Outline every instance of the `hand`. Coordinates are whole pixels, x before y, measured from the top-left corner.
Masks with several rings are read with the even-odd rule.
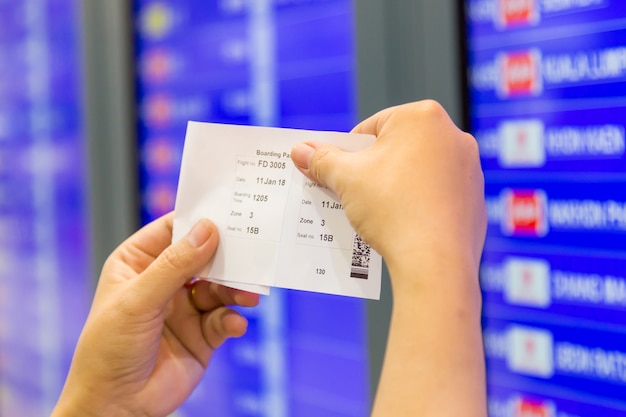
[[[218,235],[215,226],[207,220],[200,220],[183,239],[171,245],[173,215],[171,213],[142,228],[114,251],[104,265],[91,310],[77,346],[69,375],[53,416],[132,416],[136,415],[167,416],[182,404],[199,382],[215,350],[229,337],[240,337],[247,329],[247,320],[226,305],[255,306],[259,300],[258,295],[224,287],[204,281],[196,281],[191,291],[184,286],[194,274],[210,261],[218,245]]]
[[[385,109],[352,129],[354,133],[374,134],[378,138],[373,146],[361,152],[348,153],[323,143],[309,143],[297,145],[291,153],[296,165],[307,177],[330,188],[338,194],[348,217],[358,234],[384,257],[390,269],[410,258],[417,262],[437,262],[460,266],[472,271],[477,271],[483,245],[486,226],[486,214],[483,195],[483,177],[475,139],[457,128],[440,105],[432,101],[424,101]]]
[[[327,186],[338,194],[348,218],[359,235],[384,257],[390,273],[393,295],[393,309],[385,358],[372,416],[462,416],[486,417],[485,375],[480,323],[481,299],[478,281],[478,270],[486,229],[486,214],[483,192],[483,179],[476,140],[456,127],[441,106],[430,100],[386,109],[358,125],[352,132],[372,134],[378,137],[372,146],[360,152],[348,153],[322,143],[297,144],[292,151],[292,158],[300,170],[312,180]]]

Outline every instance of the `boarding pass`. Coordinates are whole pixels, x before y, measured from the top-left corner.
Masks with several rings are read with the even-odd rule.
[[[199,277],[228,286],[268,295],[271,287],[277,287],[373,299],[380,297],[382,258],[355,233],[349,222],[339,199],[332,191],[306,178],[294,165],[290,157],[291,147],[300,142],[326,142],[347,151],[358,151],[371,145],[376,138],[370,135],[188,122],[176,200],[173,239],[177,240],[183,237],[200,218],[209,218],[217,225],[220,238],[218,249],[211,262],[200,271]]]

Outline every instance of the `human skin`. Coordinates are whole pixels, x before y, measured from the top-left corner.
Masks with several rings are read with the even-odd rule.
[[[352,225],[360,236],[383,256],[390,272],[393,298],[393,309],[385,358],[372,416],[451,416],[487,416],[483,350],[480,324],[481,298],[478,280],[478,272],[486,228],[486,212],[483,194],[484,181],[475,139],[457,128],[440,105],[431,100],[386,109],[358,125],[352,132],[372,134],[378,137],[373,146],[361,152],[347,153],[322,143],[299,144],[291,153],[298,168],[312,180],[327,186],[337,193]]]
[[[480,323],[481,300],[477,275],[487,223],[483,194],[483,178],[475,139],[457,128],[440,105],[429,100],[386,109],[359,124],[353,131],[377,136],[374,145],[362,151],[348,153],[322,143],[302,143],[292,149],[292,159],[303,174],[336,192],[354,229],[385,259],[392,280],[393,308],[385,360],[372,413],[373,417],[394,416],[473,417],[486,416],[485,376]],[[53,416],[167,416],[182,404],[199,382],[215,350],[229,337],[244,335],[248,322],[228,305],[255,306],[259,301],[258,295],[231,289],[203,281],[196,283],[192,293],[184,285],[212,258],[218,244],[217,229],[208,219],[200,220],[185,237],[171,245],[172,217],[171,213],[143,228],[116,249],[104,265],[91,310],[77,346],[70,372]]]
[[[228,338],[244,335],[247,327],[247,320],[227,305],[254,306],[259,302],[259,295],[228,288],[204,281],[197,281],[191,294],[185,285],[191,277],[210,261],[218,245],[218,234],[214,225],[206,219],[199,221],[186,236],[171,245],[173,212],[141,229],[118,247],[107,260],[103,268],[91,310],[79,340],[65,386],[52,416],[167,416],[182,404],[199,382],[209,364],[214,351]]]

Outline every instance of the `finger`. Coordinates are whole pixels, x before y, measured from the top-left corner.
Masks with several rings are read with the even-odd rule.
[[[376,113],[358,124],[352,129],[351,133],[364,134],[368,134],[378,136],[386,122],[389,118],[400,106],[395,106],[387,108]]]
[[[291,157],[297,168],[306,176],[313,181],[329,188],[341,195],[342,179],[348,171],[347,162],[347,153],[333,146],[321,143],[314,142],[298,143],[292,148]]]
[[[385,135],[387,129],[392,129],[396,128],[400,125],[411,130],[420,125],[421,120],[432,120],[436,118],[445,119],[449,123],[453,123],[444,108],[437,101],[431,100],[421,100],[384,109],[357,125],[350,133],[357,133],[370,134],[374,135],[378,138]]]
[[[220,307],[202,316],[202,332],[205,340],[209,347],[216,349],[220,347],[226,339],[240,337],[246,333],[248,324],[248,320],[236,311],[226,307]]]
[[[146,225],[132,235],[119,246],[118,246],[109,259],[122,259],[126,265],[131,266],[138,274],[142,271],[166,248],[171,244],[173,221],[173,212],[172,212],[161,217]]]
[[[214,254],[218,243],[218,235],[215,225],[207,219],[202,219],[195,224],[185,237],[167,247],[137,278],[133,283],[140,289],[139,293],[146,296],[141,302],[147,303],[152,307],[162,307],[170,300],[177,290],[181,288],[189,278],[197,274],[199,270],[209,262]]]
[[[259,303],[260,295],[241,290],[230,288],[214,283],[202,280],[198,280],[193,285],[190,291],[190,295],[193,303],[199,311],[209,311],[221,306],[228,305],[237,305],[247,307],[254,307]]]

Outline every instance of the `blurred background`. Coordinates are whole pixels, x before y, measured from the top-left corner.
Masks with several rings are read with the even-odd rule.
[[[139,226],[173,209],[185,128],[188,120],[323,130],[349,131],[358,121],[389,105],[427,98],[440,100],[457,124],[477,136],[485,172],[489,227],[481,271],[490,414],[494,417],[626,416],[626,322],[623,315],[626,304],[626,5],[616,0],[367,0],[132,0],[0,0],[0,416],[40,416],[49,414],[62,387],[76,340],[87,314],[100,267],[112,249]],[[221,348],[203,382],[175,416],[367,416],[377,384],[391,306],[388,277],[385,271],[381,302],[276,289],[249,313],[249,334]]]

